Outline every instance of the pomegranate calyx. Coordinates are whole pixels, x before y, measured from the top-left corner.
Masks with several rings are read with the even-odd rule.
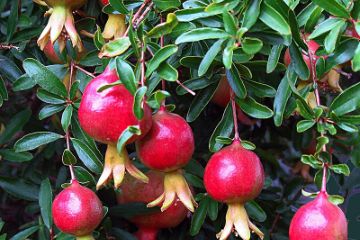
[[[246,211],[243,203],[231,203],[233,204],[228,204],[228,208],[226,216],[226,221],[224,229],[222,230],[216,235],[218,239],[223,240],[227,239],[230,235],[233,230],[234,229],[237,235],[238,235],[244,240],[249,240],[252,232],[256,233],[259,237],[260,239],[264,239],[264,234],[250,221]]]
[[[109,14],[109,16],[105,26],[104,30],[102,34],[105,39],[110,40],[116,39],[122,37],[126,31],[125,16],[122,14]]]
[[[126,171],[132,176],[137,179],[146,183],[149,181],[148,177],[144,174],[132,164],[128,156],[128,154],[125,148],[123,148],[122,152],[118,153],[116,145],[112,144],[109,144],[106,151],[105,158],[105,163],[103,171],[100,177],[96,186],[97,190],[104,186],[112,177],[114,180],[114,186],[117,190],[119,188],[123,180]]]
[[[95,239],[92,235],[88,235],[86,236],[80,236],[76,237],[76,240],[95,240]]]
[[[158,198],[151,202],[147,204],[147,207],[154,207],[160,205],[162,202],[161,211],[163,212],[169,208],[173,203],[177,197],[184,205],[189,211],[194,212],[196,206],[198,206],[184,177],[181,170],[174,171],[165,173],[164,180],[164,191]]]

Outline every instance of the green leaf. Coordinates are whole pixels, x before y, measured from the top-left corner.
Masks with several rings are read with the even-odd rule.
[[[178,73],[177,69],[176,69],[172,66],[166,62],[162,62],[164,63],[161,63],[157,70],[160,77],[161,78],[167,81],[174,82],[178,80]]]
[[[168,11],[166,10],[174,9],[180,6],[181,4],[180,0],[153,0],[154,3],[156,7],[157,8],[163,11]]]
[[[223,20],[226,33],[227,32],[232,35],[235,35],[237,31],[237,28],[234,17],[226,10],[225,9],[222,15],[223,15]]]
[[[26,181],[25,179],[17,178],[13,178],[2,176],[0,176],[0,187],[7,192],[12,195],[20,199],[23,199],[29,201],[37,201],[38,199],[39,194],[39,190],[38,186],[31,182]]]
[[[65,109],[62,115],[61,119],[61,123],[62,127],[65,132],[67,131],[70,125],[73,112],[73,107],[72,105],[68,105]]]
[[[217,136],[215,140],[217,143],[224,145],[228,145],[232,143],[233,141],[232,139],[228,137],[218,136]]]
[[[13,149],[8,149],[2,148],[4,149],[0,149],[0,153],[1,159],[2,159],[13,162],[20,163],[29,161],[33,159],[33,155],[31,153],[27,152],[22,152],[18,153]]]
[[[350,19],[350,15],[349,13],[344,6],[337,1],[335,0],[313,0],[313,2],[321,7],[331,14],[335,16],[348,19],[349,17]]]
[[[213,84],[208,87],[204,89],[197,93],[190,106],[187,114],[186,119],[188,122],[192,122],[196,120],[200,114],[210,101],[212,98],[216,90],[217,86],[216,84]]]
[[[167,16],[166,22],[161,23],[150,30],[147,34],[148,37],[151,38],[158,38],[162,36],[166,35],[172,32],[173,29],[177,26],[178,22],[176,15],[173,13],[169,13]]]
[[[151,95],[147,101],[148,105],[152,108],[156,109],[160,108],[161,104],[166,98],[167,97],[172,96],[167,91],[157,90]]]
[[[127,14],[129,13],[122,0],[109,0],[110,5],[114,8],[114,10],[118,11],[118,12],[123,14]]]
[[[6,88],[5,83],[2,77],[0,75],[0,98],[1,96],[3,100],[8,100],[8,93]]]
[[[356,47],[355,54],[351,62],[352,68],[353,71],[356,72],[360,71],[360,44]]]
[[[199,206],[196,210],[192,218],[191,222],[190,231],[190,235],[193,236],[197,235],[202,227],[206,217],[210,202],[210,201],[209,197],[205,197],[200,201]]]
[[[218,211],[219,211],[218,207],[219,203],[216,201],[210,198],[210,202],[208,208],[208,215],[210,219],[210,220],[215,221],[217,219],[218,215]]]
[[[268,97],[272,98],[275,96],[276,92],[276,90],[272,87],[268,85],[264,84],[260,82],[249,80],[248,80],[244,82],[246,87],[247,88],[249,92],[251,92],[256,96],[261,98]]]
[[[44,180],[41,183],[39,194],[39,203],[42,219],[46,227],[50,230],[52,227],[52,197],[53,199],[51,185],[49,180],[48,178]]]
[[[260,206],[259,204],[258,204],[253,200],[250,201],[245,204],[245,206],[246,210],[249,215],[251,219],[253,219],[258,222],[262,222],[266,221],[267,216],[265,212]]]
[[[243,49],[245,53],[250,54],[255,54],[259,52],[262,48],[263,46],[263,42],[259,39],[255,38],[251,38],[247,37],[242,40],[242,49]]]
[[[241,140],[241,144],[245,149],[250,150],[252,151],[256,149],[256,145],[249,141],[243,140]]]
[[[100,27],[98,26],[97,25],[97,29],[94,35],[94,39],[93,40],[95,46],[99,51],[104,46],[106,42],[102,34],[102,31]]]
[[[117,57],[116,60],[116,69],[121,82],[123,83],[126,88],[126,89],[130,91],[132,95],[134,95],[137,89],[137,83],[134,72],[132,68],[129,63],[119,57]]]
[[[334,171],[334,172],[338,174],[342,174],[346,176],[349,176],[350,175],[350,171],[349,167],[345,164],[337,164],[335,165],[331,165],[329,168]]]
[[[26,135],[18,140],[15,144],[14,147],[17,153],[18,152],[22,152],[32,150],[38,148],[38,147],[55,141],[59,139],[63,138],[63,136],[59,134],[51,132],[35,132]]]
[[[358,127],[356,125],[349,123],[341,122],[337,122],[337,126],[343,130],[351,133],[355,133],[359,131]]]
[[[242,99],[246,98],[247,92],[246,88],[241,78],[241,76],[238,69],[234,64],[231,69],[225,71],[226,73],[227,80],[231,88],[234,92],[236,96]]]
[[[46,105],[40,110],[39,115],[39,120],[42,120],[57,113],[61,111],[65,108],[65,105]]]
[[[232,40],[229,40],[226,47],[223,52],[223,63],[226,69],[230,69],[232,65],[233,59],[233,53],[235,40],[234,39],[230,39]]]
[[[262,0],[251,0],[251,2],[246,10],[244,14],[244,17],[242,23],[242,28],[250,29],[256,22],[260,14],[260,7]]]
[[[130,126],[125,129],[121,134],[118,140],[117,144],[117,148],[118,152],[122,152],[128,140],[135,135],[141,135],[141,131],[139,127],[140,126],[135,125],[134,126]]]
[[[307,65],[304,60],[303,56],[300,50],[297,45],[293,42],[289,47],[291,60],[291,64],[293,67],[296,73],[300,78],[301,79],[305,80],[309,79],[310,75],[310,70],[309,70]]]
[[[151,60],[147,63],[146,76],[147,77],[148,77],[159,67],[161,63],[167,60],[167,59],[178,51],[178,47],[175,45],[168,45],[160,49],[156,52]]]
[[[229,137],[233,131],[234,126],[233,119],[231,103],[230,105],[229,103],[225,110],[221,119],[217,125],[210,138],[209,143],[209,150],[212,152],[216,152],[222,148],[223,144],[216,142],[216,139],[218,136]]]
[[[147,91],[147,87],[145,86],[141,87],[136,91],[134,98],[133,111],[137,119],[140,120],[142,119],[144,115],[144,111],[142,106],[143,104],[145,95]]]
[[[201,28],[198,28],[182,34],[176,39],[175,44],[179,44],[189,42],[197,42],[202,40],[211,39],[220,39],[227,38],[231,36],[226,32],[220,29],[205,27]]]
[[[42,101],[46,103],[53,104],[64,104],[66,99],[57,95],[47,91],[43,89],[39,89],[37,93],[37,97]]]
[[[266,69],[266,73],[271,73],[275,70],[277,65],[279,61],[279,60],[283,47],[282,45],[274,45],[271,50],[270,54],[268,58]]]
[[[335,50],[332,55],[329,56],[326,61],[326,67],[325,72],[329,71],[334,67],[338,65],[342,64],[352,59],[355,54],[355,50],[356,50],[359,44],[358,40],[353,39],[349,39],[340,43]]]
[[[316,153],[320,153],[318,152],[322,151],[323,146],[329,143],[329,138],[325,136],[321,136],[317,138]]]
[[[28,239],[29,235],[30,236],[39,230],[39,226],[34,226],[32,227],[31,227],[21,231],[15,235],[11,238],[9,239],[12,240],[23,240]]]
[[[205,55],[201,62],[199,66],[198,73],[199,76],[203,76],[208,70],[215,58],[221,50],[222,49],[222,45],[225,40],[226,39],[220,39],[213,44]]]
[[[329,201],[335,205],[338,205],[343,204],[344,200],[344,198],[342,196],[338,195],[329,195],[328,198]]]
[[[345,24],[345,22],[340,22],[342,23],[333,28],[325,39],[324,44],[325,49],[327,53],[331,53],[335,50],[336,44],[340,36],[340,32],[343,27]]]
[[[47,91],[54,94],[58,95],[62,97],[66,97],[67,93],[66,89],[64,85],[59,78],[55,77],[57,76],[49,70],[43,65],[41,63],[34,59],[25,59],[23,63],[23,67],[28,75],[41,87]]]
[[[322,15],[323,9],[321,8],[316,6],[316,7],[313,12],[312,10],[310,17],[307,20],[306,24],[305,25],[305,32],[312,32],[314,28],[319,21],[319,20]]]
[[[75,175],[79,182],[83,183],[87,182],[91,183],[95,185],[96,183],[95,178],[84,168],[80,166],[74,166],[75,174]]]
[[[289,24],[291,29],[293,39],[297,44],[299,46],[306,51],[308,50],[308,48],[307,46],[300,35],[299,26],[296,16],[294,12],[295,11],[289,10],[288,13],[289,20]]]
[[[72,138],[71,141],[77,154],[79,158],[88,169],[97,174],[101,174],[103,166],[101,160],[88,145],[84,142],[78,139]]]
[[[273,111],[266,106],[259,103],[255,101],[252,97],[248,96],[244,99],[236,98],[236,101],[238,105],[244,112],[252,117],[260,119],[265,119],[269,118],[273,116]]]
[[[122,37],[115,40],[111,41],[107,43],[102,47],[100,52],[99,54],[99,58],[108,57],[110,57],[109,58],[118,56],[125,52],[131,45],[131,43],[129,39],[129,37]]]
[[[175,12],[175,13],[177,17],[178,21],[183,22],[189,22],[197,19],[210,17],[211,16],[216,15],[219,13],[215,13],[205,12],[205,8],[203,7],[197,7],[193,8],[187,9],[182,9]]]
[[[7,41],[8,43],[11,39],[16,29],[19,18],[19,2],[15,2],[17,1],[11,3],[10,15],[7,22],[6,27],[6,33]]]
[[[14,135],[24,127],[24,125],[28,122],[30,118],[32,113],[31,112],[29,109],[26,109],[19,112],[9,120],[8,124],[6,125],[5,130],[1,133],[0,138],[0,144],[3,144],[11,140]]]
[[[62,160],[63,164],[68,166],[71,165],[75,165],[77,163],[77,159],[76,158],[73,154],[69,149],[65,149],[62,156]]]
[[[322,168],[322,162],[321,162],[314,157],[313,155],[302,155],[301,158],[301,162],[310,166],[315,169],[319,169]]]
[[[213,77],[209,79],[210,78],[202,77],[188,80],[184,82],[183,81],[183,85],[192,90],[196,90],[203,89],[214,83],[219,83],[219,81],[221,77],[220,75],[214,75]],[[182,86],[178,86],[176,89],[176,93],[179,95],[183,95],[188,93]]]
[[[330,110],[334,112],[337,116],[341,116],[353,111],[359,108],[360,106],[360,83],[358,83],[348,88],[339,95],[334,99],[330,106]]]
[[[291,30],[289,25],[282,15],[271,6],[265,2],[262,5],[261,13],[260,16],[260,20],[269,27],[274,30],[278,32],[282,35],[291,35]]]
[[[336,27],[344,23],[344,21],[343,19],[335,18],[329,18],[319,24],[315,29],[309,36],[308,39],[313,39],[325,33],[330,31]]]
[[[311,128],[315,125],[316,122],[313,120],[302,120],[297,123],[297,132],[300,133],[304,132]]]

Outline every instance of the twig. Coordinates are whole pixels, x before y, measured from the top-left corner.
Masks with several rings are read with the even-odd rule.
[[[93,78],[97,77],[93,74],[84,69],[79,66],[75,64],[73,64],[74,66],[73,67],[79,70],[92,77]]]
[[[14,49],[19,50],[20,48],[14,45],[10,44],[9,45],[5,44],[0,44],[0,50],[4,49],[5,50],[9,50]]]
[[[145,58],[144,43],[141,43],[141,57],[140,61],[141,65],[141,86],[144,86],[145,84],[146,79],[145,72]]]
[[[235,98],[235,95],[232,89],[230,87],[230,92],[232,108],[233,116],[234,128],[235,134],[234,141],[238,141],[241,140],[239,136],[238,127],[237,114]]]
[[[123,37],[127,36],[128,33],[132,24],[133,26],[137,20],[137,18],[138,18],[145,7],[150,0],[145,0],[138,10],[134,15],[132,21],[131,25],[130,23],[124,34],[123,33]]]
[[[151,2],[149,6],[147,7],[143,13],[134,24],[135,25],[133,25],[135,29],[137,28],[144,19],[148,13],[148,11],[149,13],[152,7],[153,7],[154,3]]]

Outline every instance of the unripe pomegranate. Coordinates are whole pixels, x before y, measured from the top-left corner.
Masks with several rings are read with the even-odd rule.
[[[204,178],[205,187],[209,195],[216,200],[228,204],[228,209],[226,217],[226,223],[224,228],[217,236],[223,240],[228,238],[231,233],[234,225],[236,231],[243,240],[250,240],[250,229],[254,232],[261,238],[265,235],[252,223],[251,223],[244,207],[246,202],[255,198],[260,194],[264,183],[264,170],[259,158],[254,152],[244,149],[239,140],[234,140],[234,142],[213,155],[210,159],[205,169]]]
[[[143,215],[138,215],[131,218],[130,221],[134,223],[138,227],[138,231],[136,233],[138,240],[156,240],[159,230],[165,228],[170,228],[175,227],[181,223],[185,218],[188,212],[185,206],[177,200],[164,212],[160,211]],[[147,203],[161,194],[164,190],[163,184],[164,178],[164,173],[154,171],[150,171],[146,173],[149,178],[149,183],[147,184],[131,178],[126,177],[121,187],[121,190],[117,196],[118,204],[137,202]]]
[[[289,237],[290,240],[306,240],[310,239],[317,240],[348,240],[347,231],[347,221],[345,216],[342,210],[337,206],[333,204],[328,200],[328,196],[326,192],[320,192],[318,196],[312,201],[306,204],[299,209],[294,216],[290,224]]]
[[[63,232],[69,234],[76,236],[79,239],[89,240],[93,239],[92,234],[93,230],[99,225],[104,215],[102,203],[94,192],[87,188],[80,185],[77,180],[72,180],[71,185],[60,192],[54,200],[52,207],[52,212],[55,225]]]
[[[184,204],[189,210],[193,211],[195,202],[193,198],[190,190],[180,170],[184,166],[190,161],[194,150],[194,139],[192,129],[184,119],[179,115],[167,112],[163,106],[153,117],[152,127],[148,134],[143,138],[136,142],[136,146],[138,157],[144,165],[152,169],[164,172],[166,172],[164,180],[164,192],[160,197],[148,205],[151,206],[155,206],[162,202],[163,202],[162,211],[166,210],[172,203],[177,195]]]
[[[53,43],[59,38],[59,39],[59,41],[62,41],[61,45],[65,46],[66,38],[60,38],[60,35],[65,31],[69,37],[73,45],[73,46],[77,48],[78,52],[82,52],[84,49],[81,39],[76,30],[74,23],[74,18],[72,12],[77,9],[83,6],[88,0],[46,0],[42,1],[36,1],[41,3],[45,2],[51,10],[47,12],[50,16],[49,20],[47,25],[41,34],[38,40],[38,44],[43,50],[49,40]]]
[[[51,62],[55,64],[62,64],[65,62],[61,60],[57,54],[54,48],[54,45],[50,42],[52,41],[48,41],[48,42],[45,46],[43,50],[44,53],[49,60]]]
[[[102,86],[107,85],[119,80],[115,69],[111,69],[107,67],[104,72],[92,80],[85,88],[79,109],[79,118],[80,124],[84,131],[97,141],[108,144],[108,148],[105,157],[105,164],[102,176],[100,178],[97,187],[99,188],[109,180],[112,172],[116,189],[120,186],[123,177],[126,170],[133,176],[146,182],[148,178],[134,166],[129,159],[125,148],[122,149],[121,153],[117,153],[116,144],[121,134],[130,126],[137,125],[141,131],[141,136],[135,135],[126,142],[131,143],[143,136],[148,132],[151,127],[151,110],[144,102],[144,116],[142,120],[138,120],[133,113],[133,108],[134,96],[126,89],[124,85],[117,85],[100,92],[97,90]]]

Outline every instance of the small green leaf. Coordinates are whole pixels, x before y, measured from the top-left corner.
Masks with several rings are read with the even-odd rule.
[[[333,0],[313,0],[314,3],[318,5],[325,10],[335,16],[348,19],[350,16],[349,12],[345,9],[347,8],[338,2],[339,1]]]
[[[79,158],[88,169],[97,174],[101,174],[103,166],[101,160],[97,155],[85,142],[78,139],[72,138],[71,141],[77,154]]]
[[[349,165],[343,164],[339,164],[335,165],[331,165],[329,168],[334,171],[334,172],[338,174],[342,174],[346,176],[349,176],[350,174],[350,170],[348,166]]]
[[[171,55],[175,54],[178,50],[178,47],[175,45],[168,45],[160,49],[155,53],[153,57],[147,64],[146,77],[148,77],[159,67],[161,63],[168,59]]]
[[[273,116],[273,111],[269,108],[268,107],[257,102],[252,97],[248,96],[244,99],[236,98],[236,101],[239,106],[244,112],[252,117],[260,119],[265,119],[269,118]]]
[[[311,128],[315,125],[316,122],[313,120],[302,120],[297,123],[297,132],[300,133],[304,132]]]
[[[232,139],[228,137],[218,136],[217,136],[215,140],[217,143],[224,145],[228,145],[232,143],[233,141]]]
[[[119,57],[117,57],[116,60],[116,69],[121,82],[123,83],[126,88],[126,89],[130,91],[132,95],[134,95],[137,89],[137,83],[134,72],[132,68],[129,63]]]
[[[8,149],[2,148],[4,149],[0,149],[0,153],[1,159],[2,159],[13,162],[19,163],[23,162],[27,162],[33,159],[33,155],[31,153],[27,152],[15,152],[15,150],[13,149]]]
[[[65,109],[62,115],[61,119],[61,123],[62,127],[65,132],[67,131],[70,125],[73,112],[73,107],[72,105],[68,105]]]
[[[253,199],[245,204],[245,207],[247,212],[251,218],[258,222],[262,222],[266,221],[267,217],[266,213],[265,212],[260,206],[261,205],[257,204]]]
[[[47,178],[41,182],[40,190],[39,195],[39,203],[41,215],[44,222],[44,223],[49,230],[52,228],[52,197],[53,199],[51,185],[49,179]]]
[[[235,40],[234,39],[230,39],[232,40],[229,40],[226,47],[223,52],[223,63],[226,69],[230,69],[232,65],[233,59],[233,53]]]
[[[260,14],[260,7],[262,0],[251,0],[251,2],[252,3],[248,4],[248,8],[246,9],[242,23],[242,28],[250,29],[256,22]]]
[[[125,52],[131,45],[131,43],[129,39],[129,37],[122,37],[115,40],[111,41],[107,43],[102,47],[100,52],[99,54],[99,58],[108,57],[110,57],[109,58],[118,56]]]
[[[167,81],[174,82],[178,80],[178,73],[177,69],[176,69],[172,66],[166,62],[162,62],[164,63],[161,63],[157,70],[160,77],[161,78]]]
[[[226,39],[220,39],[213,44],[205,55],[201,62],[199,66],[198,73],[199,76],[203,76],[208,70],[218,53],[221,51],[222,45],[225,40]]]
[[[120,136],[117,143],[117,148],[118,152],[122,152],[128,140],[135,135],[141,135],[141,131],[139,127],[140,126],[135,125],[134,126],[130,126],[123,131]]]
[[[138,120],[140,120],[143,118],[144,114],[143,106],[144,102],[144,98],[147,91],[147,87],[145,86],[141,87],[136,91],[134,98],[133,110],[135,115]]]
[[[110,5],[114,8],[114,10],[118,11],[118,12],[123,14],[127,14],[129,13],[122,0],[109,0]]]
[[[356,125],[349,123],[341,122],[337,122],[337,126],[343,130],[351,133],[355,133],[359,131],[358,127]]]
[[[196,210],[192,218],[190,229],[190,235],[193,236],[197,235],[202,227],[205,220],[210,202],[210,201],[209,197],[205,197],[200,201],[199,206]]]
[[[68,166],[71,165],[75,165],[77,163],[77,159],[76,158],[70,150],[66,149],[65,149],[62,156],[62,160],[63,164]]]
[[[51,132],[35,132],[26,135],[18,140],[15,144],[14,147],[17,153],[18,152],[22,152],[31,150],[35,149],[40,146],[43,145],[53,142],[59,139],[63,138],[63,136],[59,134]]]
[[[323,146],[329,143],[329,138],[325,136],[321,136],[317,138],[316,153],[320,153],[318,152],[322,151]]]
[[[39,226],[32,226],[34,227],[26,228],[26,229],[21,231],[15,235],[11,238],[9,239],[12,240],[21,240],[28,239],[29,235],[30,236],[39,230]]]
[[[262,8],[260,16],[261,21],[269,27],[274,30],[278,32],[282,35],[291,35],[291,30],[289,25],[282,15],[276,10],[271,6],[265,2],[262,4]]]
[[[255,54],[259,52],[262,48],[263,46],[263,42],[259,39],[255,38],[251,38],[247,37],[243,39],[241,43],[242,43],[242,49],[243,49],[245,53],[250,54]]]
[[[181,35],[176,39],[175,44],[179,44],[189,42],[195,42],[208,39],[220,39],[227,38],[231,36],[226,32],[220,29],[213,28],[207,27],[203,27],[205,28],[199,28],[186,32]]]
[[[268,58],[266,69],[266,73],[271,73],[275,70],[277,65],[279,61],[279,60],[283,47],[282,45],[274,45],[271,50],[270,54]]]
[[[224,10],[223,15],[223,21],[224,23],[225,31],[232,35],[235,35],[237,31],[237,28],[234,17],[226,10]]]
[[[301,162],[308,165],[312,167],[312,168],[319,169],[322,167],[322,162],[318,161],[313,155],[302,155],[301,158]]]
[[[338,195],[329,195],[328,198],[329,201],[335,205],[339,205],[343,204],[344,200],[344,198],[342,196]]]
[[[245,149],[250,150],[252,151],[256,149],[256,145],[253,143],[249,141],[243,140],[241,140],[241,144]]]
[[[310,75],[310,70],[309,70],[307,65],[305,62],[302,54],[301,51],[295,43],[292,43],[290,46],[289,51],[290,49],[291,64],[293,67],[298,76],[302,79],[305,80],[309,79]]]
[[[241,76],[238,69],[234,64],[231,69],[225,71],[226,73],[227,80],[231,88],[234,92],[236,96],[242,99],[246,98],[247,92],[246,88],[241,78]]]
[[[172,32],[173,29],[177,26],[178,22],[176,15],[173,13],[169,13],[167,16],[166,22],[161,23],[150,30],[147,34],[148,37],[151,38],[158,38],[162,36],[166,35]]]
[[[354,111],[360,107],[360,83],[356,83],[344,91],[334,99],[330,106],[330,110],[334,112],[337,116],[341,116],[353,111]]]
[[[46,105],[40,110],[39,115],[39,120],[42,120],[57,113],[61,111],[65,108],[65,105]]]

